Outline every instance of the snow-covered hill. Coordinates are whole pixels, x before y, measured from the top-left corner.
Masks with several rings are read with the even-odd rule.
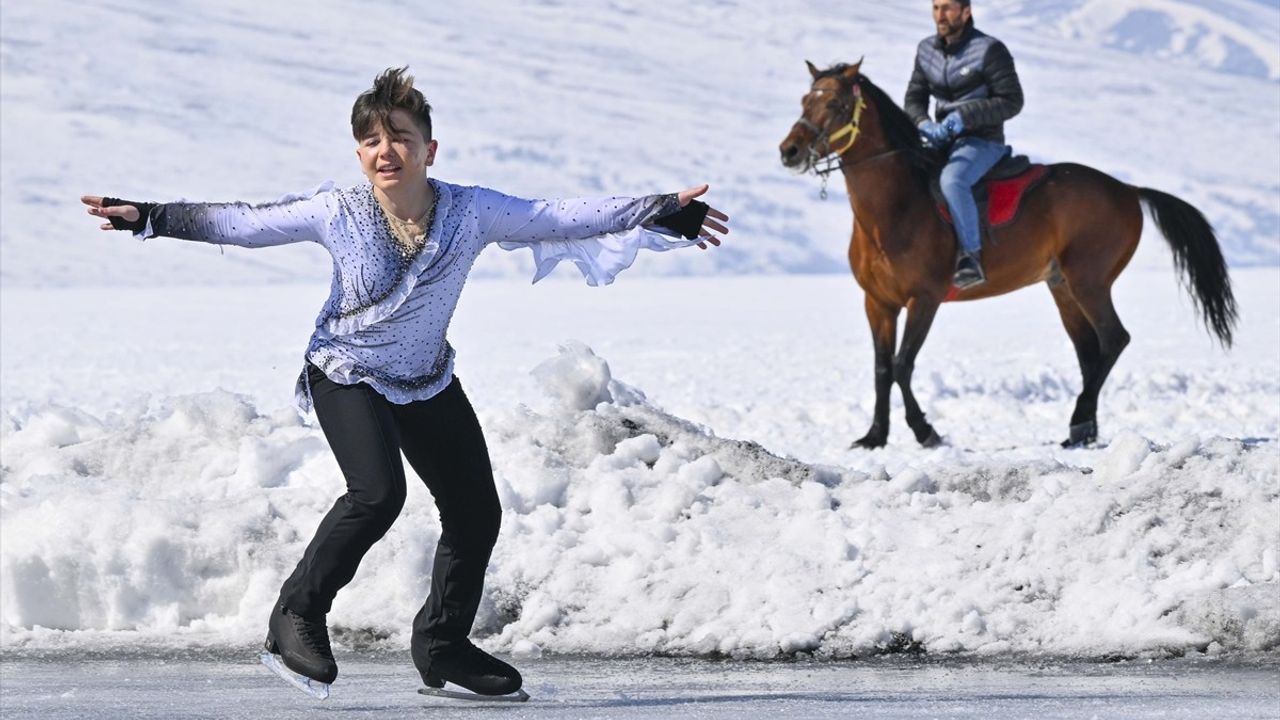
[[[1101,45],[1186,66],[1199,66],[1235,74],[1274,80],[1280,79],[1280,20],[1274,0],[1065,0],[1049,3],[1020,0],[994,0],[980,4],[1011,24],[1030,29],[1036,28],[1089,45]]]
[[[362,180],[352,156],[347,119],[351,101],[383,67],[409,63],[435,107],[440,177],[536,196],[669,191],[701,180],[713,183],[713,200],[733,215],[733,243],[722,252],[657,258],[639,273],[843,272],[850,213],[841,193],[819,202],[815,178],[789,175],[778,164],[776,146],[794,120],[808,79],[802,60],[823,64],[866,56],[865,72],[898,97],[909,74],[916,41],[931,32],[927,3],[761,2],[471,2],[425,7],[397,2],[151,2],[137,0],[91,5],[70,0],[11,0],[0,7],[0,273],[5,286],[323,281],[330,261],[317,247],[297,247],[255,252],[196,247],[164,239],[143,245],[98,232],[76,202],[82,192],[157,199],[265,200],[330,179],[349,184]],[[1280,11],[1273,2],[1241,0],[1071,0],[1053,3],[989,0],[976,5],[980,26],[1007,41],[1016,56],[1028,97],[1026,111],[1007,126],[1012,144],[1042,161],[1084,161],[1132,182],[1174,192],[1202,208],[1218,228],[1235,265],[1280,263]],[[479,274],[525,274],[527,259],[494,251],[481,259]],[[1136,261],[1142,266],[1169,267],[1162,244],[1148,241]]]

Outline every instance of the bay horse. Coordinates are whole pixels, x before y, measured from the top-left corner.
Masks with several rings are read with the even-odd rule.
[[[1230,346],[1238,313],[1224,259],[1210,224],[1195,207],[1165,192],[1128,185],[1096,169],[1074,163],[1049,164],[1039,185],[1022,198],[1017,214],[1006,224],[991,227],[983,251],[987,282],[960,292],[951,283],[957,247],[955,235],[934,201],[929,184],[945,162],[945,155],[923,146],[917,128],[903,110],[860,71],[861,61],[820,70],[807,61],[813,84],[802,100],[802,114],[779,146],[783,166],[803,172],[843,172],[855,222],[848,255],[854,277],[864,291],[875,356],[875,406],[871,428],[853,447],[884,447],[889,433],[889,394],[895,382],[901,390],[907,423],[921,444],[929,448],[942,443],[910,389],[914,364],[943,300],[976,300],[1004,294],[1038,282],[1046,282],[1076,353],[1083,381],[1063,447],[1078,447],[1097,441],[1097,399],[1107,377],[1130,338],[1113,305],[1110,289],[1135,252],[1143,224],[1142,205],[1147,206],[1171,248],[1175,264],[1203,321],[1225,348]],[[898,317],[905,307],[906,321],[900,345],[897,341]]]

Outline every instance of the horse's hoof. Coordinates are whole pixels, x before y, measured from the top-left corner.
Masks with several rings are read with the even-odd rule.
[[[874,421],[867,433],[861,438],[855,441],[850,445],[850,449],[873,449],[882,447],[887,444],[888,431],[883,424]]]
[[[1096,442],[1097,436],[1097,423],[1093,420],[1092,420],[1070,426],[1069,438],[1061,443],[1061,446],[1068,449],[1079,448]]]
[[[855,441],[850,445],[850,449],[874,449],[884,447],[887,443],[887,436],[875,435],[869,434]]]
[[[935,448],[943,445],[944,443],[941,437],[937,433],[931,426],[926,436],[922,438],[917,437],[919,443],[926,448]]]

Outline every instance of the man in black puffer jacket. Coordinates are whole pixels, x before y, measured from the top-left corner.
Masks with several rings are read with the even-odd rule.
[[[947,151],[949,159],[942,172],[941,187],[949,207],[960,246],[954,282],[961,290],[985,281],[980,258],[981,244],[979,218],[972,187],[1007,153],[1002,124],[1022,110],[1023,94],[1011,55],[1004,44],[974,28],[969,0],[933,0],[933,15],[938,32],[919,43],[914,70],[906,93],[905,110],[918,126],[926,143]],[[936,97],[936,123],[928,115],[929,97]]]

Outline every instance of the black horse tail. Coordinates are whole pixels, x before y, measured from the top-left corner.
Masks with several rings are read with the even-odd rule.
[[[1173,195],[1149,188],[1137,188],[1138,195],[1151,212],[1156,224],[1172,249],[1176,268],[1182,276],[1194,303],[1205,323],[1225,347],[1230,347],[1233,340],[1233,332],[1238,319],[1237,306],[1232,290],[1226,264],[1212,226],[1198,209]]]

